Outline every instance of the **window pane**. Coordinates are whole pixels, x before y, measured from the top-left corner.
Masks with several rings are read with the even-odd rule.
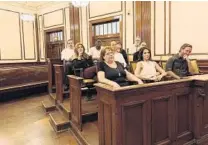
[[[120,33],[120,24],[118,20],[117,25],[117,33]]]
[[[104,24],[104,35],[105,35],[109,32],[107,31],[108,29],[108,24]]]
[[[117,31],[117,22],[113,22],[112,25],[112,30],[113,28],[112,32],[114,35]]]
[[[60,40],[63,40],[63,32],[60,32]]]
[[[96,35],[99,35],[99,25],[96,25]]]
[[[108,34],[112,34],[112,28],[111,23],[108,23]]]
[[[100,35],[103,35],[103,24],[101,24],[100,27]]]

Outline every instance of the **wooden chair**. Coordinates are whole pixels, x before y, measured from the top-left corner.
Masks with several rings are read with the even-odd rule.
[[[128,54],[128,60],[129,62],[133,61],[133,54]]]
[[[162,69],[164,69],[165,70],[167,62],[168,61],[161,61],[161,65]]]
[[[197,60],[195,59],[191,59],[193,60],[189,60],[191,61],[191,65],[193,69],[193,72],[191,73],[196,74],[201,74],[200,70],[198,66]]]
[[[134,72],[136,68],[137,62],[135,61],[130,61],[130,70],[134,75]]]

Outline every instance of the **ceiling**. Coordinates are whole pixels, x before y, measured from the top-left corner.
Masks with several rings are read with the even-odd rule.
[[[30,9],[35,10],[39,9],[45,6],[53,5],[54,4],[61,3],[63,2],[55,1],[17,1],[13,2],[9,1],[11,2],[4,2],[10,5],[19,6],[21,7]]]

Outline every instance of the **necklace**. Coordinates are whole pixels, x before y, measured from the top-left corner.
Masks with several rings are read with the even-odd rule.
[[[120,78],[121,74],[118,68],[116,68],[116,69]]]

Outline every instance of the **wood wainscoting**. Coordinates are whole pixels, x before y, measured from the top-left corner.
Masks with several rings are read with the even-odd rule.
[[[208,60],[197,60],[198,65],[201,72],[203,73],[208,74]]]
[[[45,63],[43,64],[27,63],[25,64],[11,64],[5,65],[7,64],[2,64],[0,70],[0,92],[0,96],[1,94],[0,101],[2,96],[7,97],[7,93],[13,93],[13,95],[15,96],[17,94],[14,94],[16,92],[30,88],[40,87],[44,87],[45,89],[46,90],[48,82],[48,76],[47,78],[48,73],[48,69],[46,64]]]

